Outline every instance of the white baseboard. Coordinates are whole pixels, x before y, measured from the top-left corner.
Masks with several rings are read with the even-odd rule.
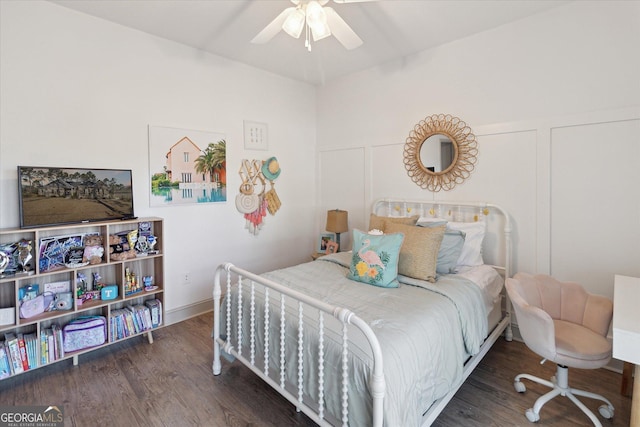
[[[207,300],[201,301],[196,303],[170,310],[165,312],[165,326],[180,322],[199,315],[209,312],[213,310],[213,302],[211,298]]]

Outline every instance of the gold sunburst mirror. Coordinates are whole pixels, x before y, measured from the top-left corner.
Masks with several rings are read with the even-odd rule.
[[[478,151],[476,138],[471,129],[465,122],[456,117],[446,114],[437,114],[427,117],[416,124],[406,140],[404,148],[404,164],[410,178],[421,188],[436,192],[442,190],[448,191],[454,188],[456,184],[460,184],[469,177],[474,168]]]

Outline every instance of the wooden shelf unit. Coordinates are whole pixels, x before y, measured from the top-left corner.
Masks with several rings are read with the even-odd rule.
[[[0,341],[4,341],[6,333],[36,333],[39,342],[43,331],[55,323],[61,328],[73,319],[84,316],[100,315],[107,319],[107,336],[105,344],[70,353],[65,353],[64,357],[35,367],[27,371],[71,358],[76,365],[79,355],[135,336],[146,335],[151,344],[153,340],[152,331],[164,325],[164,256],[163,219],[156,217],[147,217],[128,220],[87,223],[28,229],[0,229],[0,245],[18,242],[23,239],[31,241],[32,249],[32,258],[30,262],[32,274],[19,273],[14,275],[6,274],[0,277],[0,309],[12,308],[15,314],[14,323],[0,324]],[[72,268],[64,266],[47,271],[41,270],[40,243],[42,239],[73,235],[98,233],[103,237],[104,254],[101,263]],[[72,310],[49,311],[30,318],[20,318],[20,309],[19,288],[38,283],[41,294],[45,283],[69,281],[74,298]],[[152,329],[130,335],[124,338],[110,340],[116,335],[112,329],[110,318],[112,311],[131,305],[135,306],[156,299],[162,303],[161,323]],[[112,260],[109,249],[109,235],[137,229],[141,222],[151,223],[151,234],[157,238],[153,254],[136,254],[135,258],[120,260]],[[98,273],[105,284],[118,286],[118,296],[111,300],[89,300],[79,304],[75,297],[78,289],[77,274],[83,272],[89,281],[94,273]],[[153,285],[158,288],[151,291],[142,290],[130,295],[125,295],[125,272],[128,267],[142,283],[142,276],[153,276]],[[40,362],[40,345],[38,345],[38,362]]]

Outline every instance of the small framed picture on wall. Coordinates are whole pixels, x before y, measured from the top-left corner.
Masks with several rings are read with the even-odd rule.
[[[335,242],[336,238],[334,233],[322,233],[319,238],[318,244],[316,250],[318,252],[322,253],[326,253],[327,248],[327,244],[330,242]]]
[[[338,252],[339,245],[338,244],[338,243],[332,241],[328,241],[326,245],[326,249],[325,253],[328,254],[332,254]]]

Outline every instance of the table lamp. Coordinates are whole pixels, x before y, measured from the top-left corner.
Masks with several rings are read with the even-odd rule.
[[[335,209],[327,211],[326,231],[336,233],[336,242],[338,245],[338,250],[340,250],[340,233],[348,231],[348,213],[347,211]]]

